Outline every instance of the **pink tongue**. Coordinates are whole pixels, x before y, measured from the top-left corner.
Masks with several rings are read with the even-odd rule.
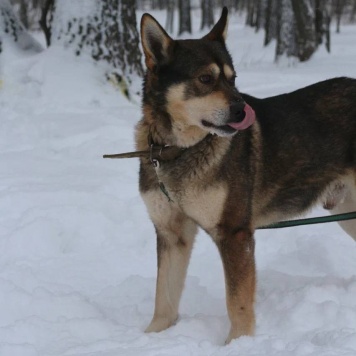
[[[247,104],[246,104],[244,108],[245,113],[245,117],[241,122],[235,123],[228,123],[229,126],[237,130],[243,130],[249,127],[254,123],[255,119],[255,113],[253,109]]]

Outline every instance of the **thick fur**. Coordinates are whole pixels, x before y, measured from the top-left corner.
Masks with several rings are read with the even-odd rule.
[[[239,93],[234,85],[235,70],[224,42],[227,26],[227,10],[224,9],[220,20],[208,35],[198,40],[172,40],[157,22],[148,13],[143,16],[141,24],[142,42],[146,58],[147,72],[144,83],[143,116],[136,129],[136,145],[139,150],[148,150],[147,138],[150,133],[156,144],[177,146],[186,148],[177,159],[162,162],[156,171],[148,159],[141,159],[140,172],[140,191],[157,233],[158,272],[155,309],[153,319],[146,332],[158,332],[171,326],[178,318],[178,308],[197,227],[204,229],[212,238],[220,251],[225,273],[227,310],[232,325],[226,342],[242,335],[252,335],[255,327],[254,306],[255,285],[254,232],[256,227],[303,214],[318,203],[336,213],[356,209],[355,179],[356,159],[356,80],[347,78],[330,79],[287,94],[261,99]],[[234,131],[229,123],[241,119],[241,107],[246,101],[256,112],[256,122],[246,130]],[[356,222],[345,222],[340,225],[355,239],[356,235]],[[163,182],[171,201],[160,190],[158,181]]]

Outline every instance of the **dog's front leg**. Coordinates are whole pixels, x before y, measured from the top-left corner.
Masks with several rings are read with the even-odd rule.
[[[225,275],[227,311],[231,322],[231,328],[226,343],[228,343],[233,339],[243,335],[253,335],[255,325],[254,306],[255,284],[254,240],[253,233],[248,229],[240,229],[236,231],[222,231],[221,235],[217,242],[223,263]]]
[[[171,326],[177,320],[179,303],[184,285],[185,278],[194,240],[197,230],[196,224],[190,219],[172,202],[168,202],[165,196],[159,191],[154,193],[150,193],[151,199],[144,198],[152,220],[155,226],[157,237],[157,262],[158,266],[154,317],[145,332],[159,332]]]

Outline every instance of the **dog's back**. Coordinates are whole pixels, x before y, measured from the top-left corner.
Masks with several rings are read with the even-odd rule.
[[[356,95],[356,80],[349,78],[334,78],[303,88],[291,93],[263,99],[257,99],[248,95],[242,94],[245,100],[253,107],[256,112],[261,138],[261,154],[259,158],[260,178],[257,183],[256,194],[260,196],[256,209],[262,215],[272,215],[279,211],[284,212],[284,216],[278,214],[280,218],[302,213],[319,200],[321,195],[331,182],[339,180],[354,173],[356,166],[356,106],[354,102]]]

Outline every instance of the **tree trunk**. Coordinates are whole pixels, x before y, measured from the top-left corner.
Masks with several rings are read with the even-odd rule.
[[[277,34],[276,57],[277,62],[282,56],[286,55],[287,57],[294,56],[298,56],[298,51],[296,39],[295,26],[295,22],[291,0],[277,0]]]
[[[28,29],[29,29],[28,9],[28,4],[24,1],[22,0],[19,5],[19,14],[20,20],[27,30]]]
[[[201,30],[205,29],[205,28],[209,29],[210,28],[214,25],[214,14],[213,9],[214,11],[213,4],[213,0],[202,0],[201,3],[202,14],[201,19],[202,19],[201,24]]]
[[[258,32],[260,28],[264,26],[266,5],[266,0],[255,0],[256,2],[256,7],[255,22],[255,26],[256,32]]]
[[[331,19],[330,15],[331,11],[331,0],[315,0],[315,24],[316,40],[318,45],[322,44],[325,37],[325,44],[328,52],[330,52],[330,25]]]
[[[139,35],[137,30],[136,15],[136,5],[134,0],[123,0],[119,1],[115,0],[108,0],[112,7],[118,6],[117,16],[119,41],[117,48],[112,53],[110,60],[110,63],[119,53],[120,55],[115,66],[117,68],[122,68],[125,73],[131,75],[135,73],[142,77],[144,73],[142,65],[142,57],[139,44]],[[107,47],[110,47],[110,44],[116,40],[111,34],[111,38],[107,43]]]
[[[321,44],[322,43],[323,35],[323,11],[322,7],[321,0],[315,0],[315,22],[316,40],[318,44]]]
[[[157,9],[162,10],[164,9],[166,5],[166,1],[162,0],[151,0],[151,8],[152,10],[156,10]]]
[[[174,0],[167,0],[167,11],[166,24],[165,28],[167,32],[173,33],[174,19],[174,11],[175,5]]]
[[[336,10],[335,8],[336,15],[336,19],[337,23],[336,30],[337,33],[340,33],[340,27],[341,19],[343,11],[344,6],[345,4],[345,0],[336,0]]]
[[[237,4],[236,5],[237,11],[239,11],[241,13],[246,11],[248,5],[247,4],[248,0],[238,0]]]
[[[191,8],[190,4],[190,0],[180,0],[178,1],[179,11],[179,32],[178,34],[180,35],[185,32],[191,33],[191,16],[190,12]]]
[[[301,61],[305,61],[310,58],[317,48],[316,34],[315,29],[315,15],[310,0],[292,0],[293,11],[294,11],[296,21],[296,25],[298,44],[298,57]]]
[[[253,27],[254,27],[255,22],[254,17],[255,19],[255,0],[250,0],[248,3],[247,8],[246,25]]]
[[[355,22],[356,18],[356,0],[353,0],[352,9],[350,15],[350,21],[351,23]]]
[[[265,12],[265,24],[264,22],[265,33],[264,46],[267,46],[271,41],[271,40],[276,38],[277,36],[277,0],[267,0]]]
[[[132,83],[135,76],[143,76],[143,71],[139,46],[139,38],[136,25],[136,13],[135,3],[131,0],[103,0],[99,2],[95,0],[57,0],[53,21],[53,33],[52,37],[53,41],[74,49],[76,55],[79,56],[85,53],[90,54],[93,59],[97,61],[105,61],[115,69],[113,73],[108,74],[111,80],[115,80],[128,97],[128,88]]]
[[[54,9],[55,9],[55,0],[46,0],[43,6],[42,11],[41,17],[39,21],[40,26],[44,34],[46,41],[47,47],[49,47],[51,43],[52,25]]]

